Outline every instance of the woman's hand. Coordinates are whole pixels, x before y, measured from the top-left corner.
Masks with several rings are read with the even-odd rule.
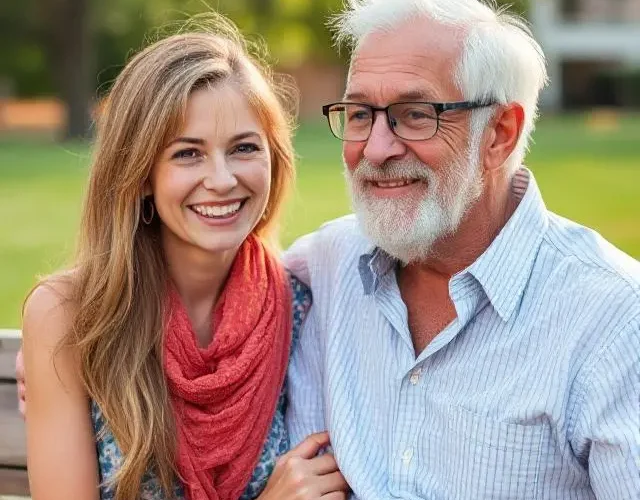
[[[346,500],[349,491],[349,487],[339,470],[333,455],[329,453],[317,457],[318,452],[329,444],[329,437],[327,432],[310,435],[296,447],[278,459],[274,470],[263,493],[259,496],[257,500]]]
[[[24,371],[22,348],[17,352],[15,370],[16,375],[19,410],[24,419],[26,416],[26,391]]]

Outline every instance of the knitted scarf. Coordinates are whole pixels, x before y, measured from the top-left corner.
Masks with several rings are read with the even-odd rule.
[[[284,379],[289,356],[292,322],[290,286],[285,271],[278,259],[269,253],[257,237],[250,236],[239,250],[212,318],[213,340],[205,349],[199,347],[185,308],[175,289],[170,290],[165,336],[165,369],[178,431],[177,467],[188,500],[237,500],[248,484],[261,453],[270,427]]]

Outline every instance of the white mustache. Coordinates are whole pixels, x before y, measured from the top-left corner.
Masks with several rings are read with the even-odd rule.
[[[375,166],[366,159],[362,159],[358,164],[355,170],[350,174],[353,180],[360,182],[382,182],[403,179],[433,181],[434,177],[433,170],[428,166],[420,162],[414,161],[392,161],[386,162],[381,166]]]

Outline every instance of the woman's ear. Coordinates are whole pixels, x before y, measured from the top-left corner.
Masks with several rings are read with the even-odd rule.
[[[519,103],[511,103],[498,108],[491,122],[492,127],[488,136],[488,143],[485,151],[484,162],[484,166],[486,170],[495,170],[500,168],[504,164],[516,147],[521,134],[524,122],[524,110]]]
[[[145,198],[152,195],[153,193],[151,185],[149,180],[146,180],[143,187],[143,198]]]

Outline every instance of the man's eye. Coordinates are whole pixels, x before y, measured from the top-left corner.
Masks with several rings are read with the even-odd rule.
[[[172,155],[172,159],[182,160],[186,160],[195,159],[201,156],[200,151],[194,148],[189,148],[187,149],[183,149],[176,152]]]
[[[370,116],[368,112],[363,110],[364,111],[357,111],[350,113],[349,118],[350,121],[356,121],[369,120]]]
[[[261,150],[259,146],[253,143],[243,143],[238,145],[233,149],[232,153],[247,154],[255,153],[256,152]]]
[[[431,114],[420,109],[409,109],[404,114],[405,118],[413,121],[417,121],[431,119],[435,119],[435,117]]]
[[[409,113],[409,117],[416,120],[428,118],[428,115],[425,113],[421,111],[413,111]]]

